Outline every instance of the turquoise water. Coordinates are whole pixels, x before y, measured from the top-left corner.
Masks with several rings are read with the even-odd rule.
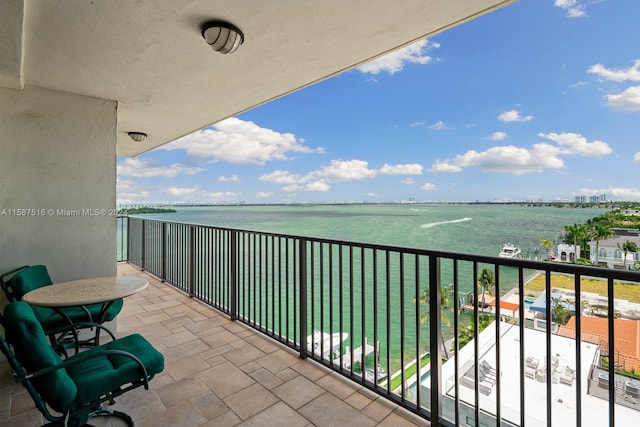
[[[370,243],[376,243],[484,255],[498,255],[503,244],[509,242],[521,247],[523,256],[532,259],[542,256],[544,249],[539,246],[540,239],[548,239],[556,242],[566,225],[583,222],[606,211],[601,209],[588,209],[491,205],[293,205],[289,206],[244,206],[178,207],[176,213],[143,215],[148,217],[174,221],[314,237],[319,237]]]
[[[530,309],[530,308],[533,303],[533,301],[525,300],[524,305],[525,312]]]
[[[536,250],[542,238],[556,242],[567,224],[582,223],[604,212],[599,209],[581,209],[487,205],[302,205],[298,206],[227,206],[178,208],[176,213],[142,215],[148,218],[294,235],[438,250],[460,253],[497,256],[503,244],[509,242],[521,247],[524,258],[536,258]],[[515,283],[515,269],[510,269],[500,276],[502,292],[509,290],[511,282]],[[405,333],[409,336],[415,336],[415,321],[412,311],[407,309],[407,324]],[[473,290],[473,279],[466,276],[460,287],[460,296]],[[396,370],[399,365],[399,351],[395,345],[391,355]],[[353,346],[358,345],[360,326],[356,324],[353,336],[356,340]],[[452,335],[452,327],[442,326],[445,339]],[[399,337],[398,325],[392,324],[391,336]],[[421,325],[421,337],[428,337],[428,325]],[[469,313],[461,313],[461,324],[468,323]],[[471,274],[460,269],[462,277]],[[544,257],[543,251],[537,250],[538,257]],[[450,308],[447,315],[453,319]],[[416,355],[405,355],[410,358]]]

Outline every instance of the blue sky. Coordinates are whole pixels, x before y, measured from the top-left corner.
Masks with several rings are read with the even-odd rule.
[[[340,75],[204,129],[135,158],[118,158],[117,203],[121,204],[170,203],[268,203],[365,201],[369,202],[416,201],[472,201],[573,200],[575,196],[606,195],[609,200],[640,200],[640,0],[521,0],[516,3]]]

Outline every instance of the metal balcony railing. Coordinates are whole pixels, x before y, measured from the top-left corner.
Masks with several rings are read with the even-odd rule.
[[[453,426],[466,425],[625,425],[640,409],[640,384],[633,379],[633,369],[607,356],[624,350],[616,334],[623,334],[616,317],[640,317],[640,305],[617,298],[620,286],[632,287],[640,284],[640,273],[556,263],[471,255],[214,227],[130,217],[119,218],[119,259],[127,260],[179,289],[299,352],[301,358],[310,358],[429,420],[435,425]],[[478,278],[488,271],[496,281],[492,298],[478,287]],[[606,325],[599,333],[586,329],[596,319]],[[600,292],[583,291],[584,283],[595,280]],[[541,281],[543,288],[531,289],[530,280]],[[555,289],[559,277],[570,285]]]

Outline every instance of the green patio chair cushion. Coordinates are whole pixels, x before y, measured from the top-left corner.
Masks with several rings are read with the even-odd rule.
[[[145,367],[148,375],[155,375],[164,369],[164,356],[159,352],[144,338],[138,334],[133,334],[91,349],[73,356],[66,361],[69,365],[66,370],[76,383],[78,390],[77,400],[82,403],[94,400],[104,395],[106,391],[117,389],[120,385],[139,381],[144,375],[141,371],[139,365],[131,358],[119,355],[106,355],[105,350],[121,350],[135,355]],[[83,360],[83,362],[73,363],[77,360]],[[98,355],[104,355],[104,357],[95,357]]]
[[[32,306],[34,312],[37,318],[46,330],[50,330],[68,326],[67,320],[53,309],[45,307]],[[82,307],[66,307],[61,310],[65,314],[74,322],[88,322],[89,318]],[[113,321],[122,309],[124,302],[122,298],[114,301],[107,311],[104,321]],[[90,304],[85,306],[91,314],[91,318],[93,322],[97,322],[103,304]]]
[[[15,302],[6,306],[4,312],[5,332],[7,341],[14,347],[14,352],[29,373],[33,373],[39,370],[62,363],[61,359],[55,352],[48,341],[40,324],[30,306],[24,302]],[[69,405],[75,400],[77,393],[77,386],[64,369],[59,369],[33,380],[35,388],[46,402],[55,410],[63,413]]]
[[[54,410],[63,413],[73,404],[78,407],[97,400],[125,384],[138,383],[145,377],[144,372],[134,360],[126,356],[106,353],[110,350],[115,350],[131,353],[145,366],[147,376],[152,376],[164,370],[164,357],[145,338],[138,334],[133,334],[74,355],[63,362],[50,345],[40,324],[37,320],[30,305],[21,301],[7,305],[4,312],[5,335],[8,342],[13,346],[15,354],[27,371],[31,373],[64,363],[65,367],[56,370],[32,380],[37,391],[45,402]]]
[[[25,294],[33,290],[41,287],[50,285],[53,283],[48,273],[47,268],[43,265],[35,265],[26,267],[21,270],[12,277],[10,281],[16,299],[21,300]]]

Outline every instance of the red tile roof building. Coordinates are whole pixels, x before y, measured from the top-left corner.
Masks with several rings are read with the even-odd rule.
[[[616,362],[621,364],[624,370],[640,372],[640,321],[636,320],[622,319],[614,319],[615,354]],[[581,317],[581,339],[584,341],[599,344],[603,353],[606,353],[608,349],[608,319],[600,317]],[[575,316],[572,316],[566,326],[560,326],[559,335],[572,338],[576,336]]]

